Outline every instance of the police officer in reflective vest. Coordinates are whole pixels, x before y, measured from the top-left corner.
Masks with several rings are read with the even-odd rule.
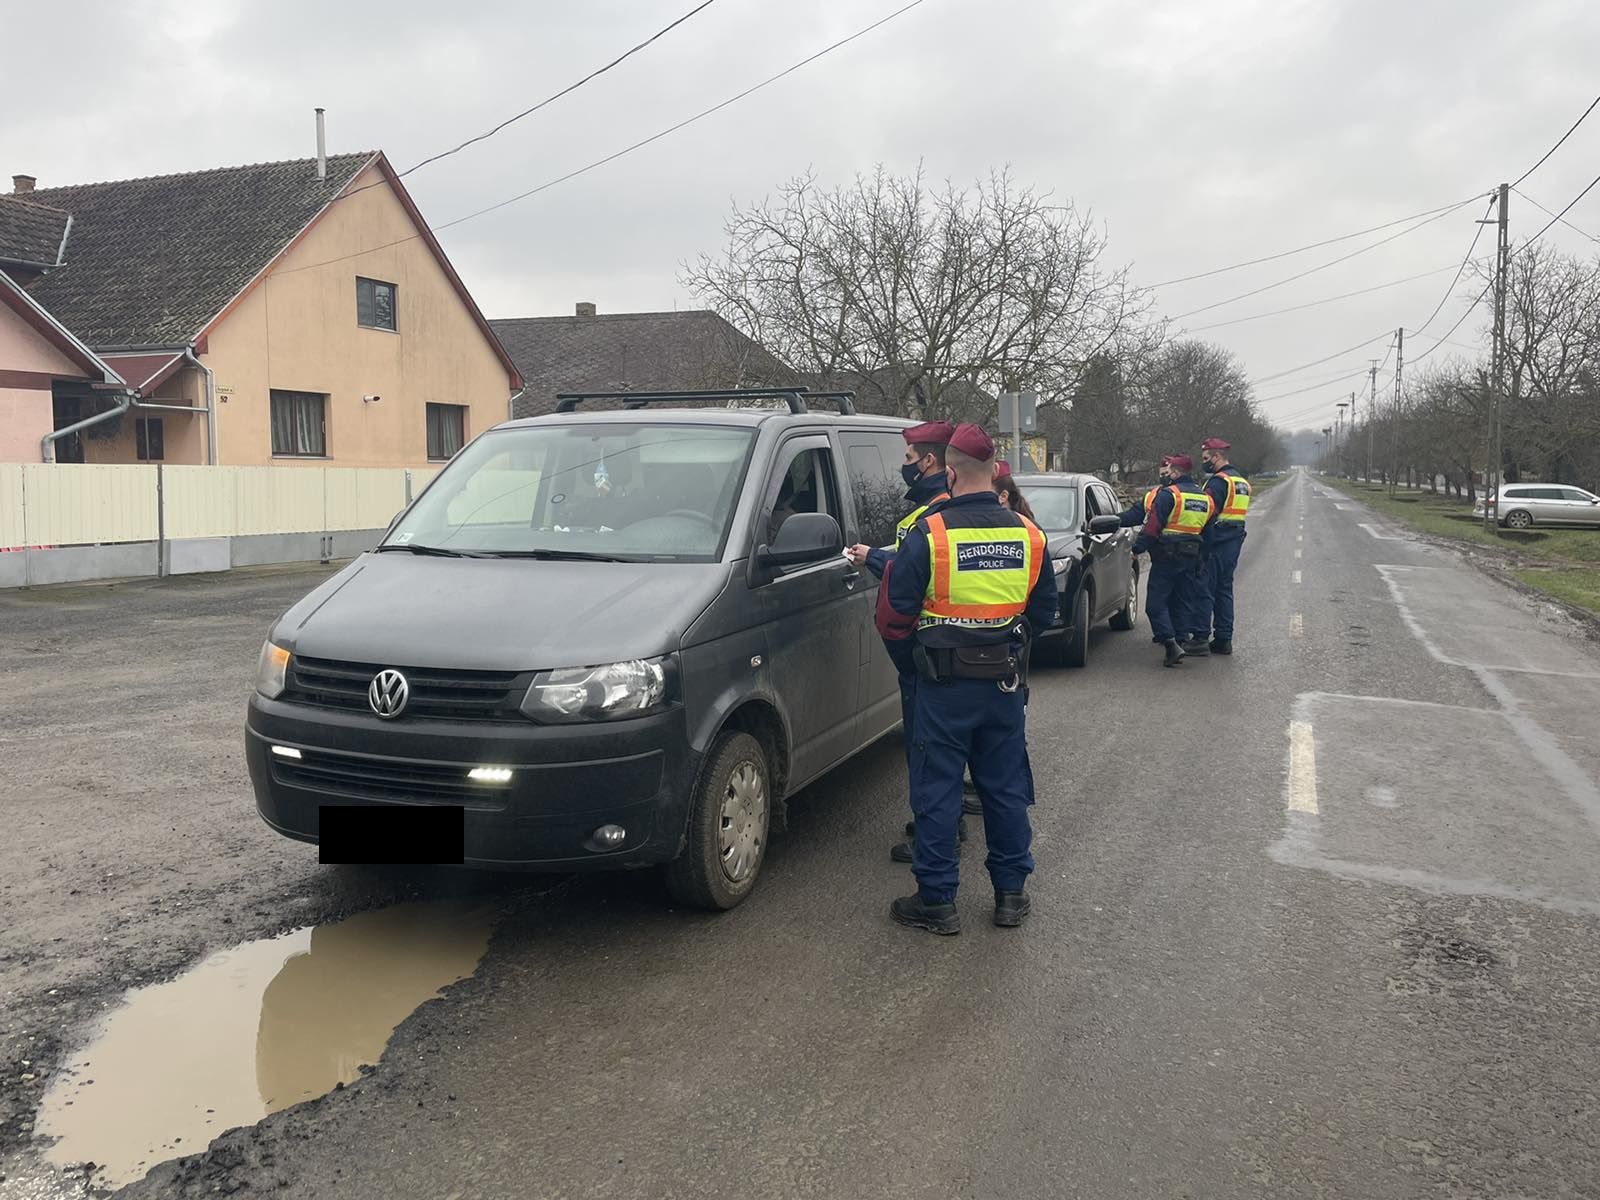
[[[1245,525],[1252,494],[1251,484],[1228,460],[1229,442],[1213,436],[1202,443],[1202,463],[1209,476],[1204,487],[1215,504],[1216,516],[1202,539],[1209,596],[1208,610],[1196,635],[1198,641],[1209,637],[1208,651],[1225,655],[1231,654],[1234,629],[1234,576],[1246,531]]]
[[[1191,479],[1192,459],[1186,455],[1172,455],[1162,459],[1170,482],[1147,495],[1145,521],[1134,550],[1150,550],[1151,564],[1146,596],[1146,613],[1151,625],[1153,640],[1165,649],[1164,667],[1178,667],[1186,654],[1179,641],[1199,626],[1199,598],[1205,593],[1198,576],[1202,536],[1216,511],[1212,498]]]
[[[894,901],[890,913],[897,922],[943,934],[958,934],[961,922],[954,903],[959,881],[958,835],[963,769],[969,763],[982,803],[988,849],[987,864],[995,895],[994,923],[1004,927],[1020,926],[1030,911],[1024,884],[1033,867],[1028,809],[1034,797],[1025,739],[1026,648],[1032,631],[1047,629],[1056,614],[1057,589],[1043,533],[1029,520],[1002,507],[993,490],[993,443],[980,427],[964,424],[956,429],[946,452],[952,498],[919,520],[905,538],[888,583],[888,604],[903,622],[915,621],[915,658],[918,667],[911,766],[912,805],[917,828],[913,865],[918,891]]]

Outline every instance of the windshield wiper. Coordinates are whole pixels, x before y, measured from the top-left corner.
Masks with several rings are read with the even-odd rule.
[[[417,555],[465,558],[481,558],[486,556],[479,553],[413,543],[391,543],[378,546],[375,552],[404,551]]]
[[[554,549],[515,549],[484,552],[484,557],[508,558],[524,558],[537,560],[558,561],[627,562],[640,562],[639,558],[625,557],[600,553],[574,550]]]

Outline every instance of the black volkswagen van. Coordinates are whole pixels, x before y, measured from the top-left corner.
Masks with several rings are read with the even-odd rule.
[[[729,909],[750,893],[786,798],[897,727],[900,715],[895,673],[873,628],[877,582],[842,556],[846,541],[888,546],[902,505],[903,421],[857,415],[847,395],[814,396],[801,390],[636,394],[608,398],[626,407],[599,411],[592,396],[561,397],[555,413],[496,426],[467,445],[392,525],[380,544],[321,585],[276,622],[263,649],[247,720],[247,757],[260,815],[282,835],[317,842],[321,806],[436,805],[462,809],[465,862],[472,865],[559,870],[661,866],[676,899],[708,908]]]

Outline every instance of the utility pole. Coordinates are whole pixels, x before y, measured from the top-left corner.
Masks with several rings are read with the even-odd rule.
[[[1350,402],[1351,425],[1352,435],[1357,431],[1357,393],[1352,390]],[[1370,409],[1369,411],[1369,422],[1370,420]]]
[[[1505,342],[1507,296],[1509,284],[1509,221],[1508,209],[1509,185],[1503,183],[1498,187],[1497,208],[1498,243],[1494,287],[1494,315],[1488,456],[1485,474],[1484,520],[1486,530],[1493,530],[1498,519],[1498,504],[1503,453],[1501,445],[1501,408],[1507,357]]]
[[[1390,476],[1390,495],[1394,494],[1398,469],[1398,436],[1400,415],[1403,409],[1404,328],[1397,328],[1397,362],[1395,382],[1395,399],[1393,419],[1392,446]],[[1374,405],[1376,393],[1376,380],[1374,371],[1372,382]],[[1371,452],[1369,438],[1369,457]]]

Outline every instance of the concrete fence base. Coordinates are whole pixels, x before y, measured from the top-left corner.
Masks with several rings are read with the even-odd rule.
[[[0,589],[47,586],[58,584],[224,572],[234,568],[327,561],[351,558],[376,547],[385,532],[384,528],[313,533],[292,533],[125,543],[10,550],[0,554]]]

